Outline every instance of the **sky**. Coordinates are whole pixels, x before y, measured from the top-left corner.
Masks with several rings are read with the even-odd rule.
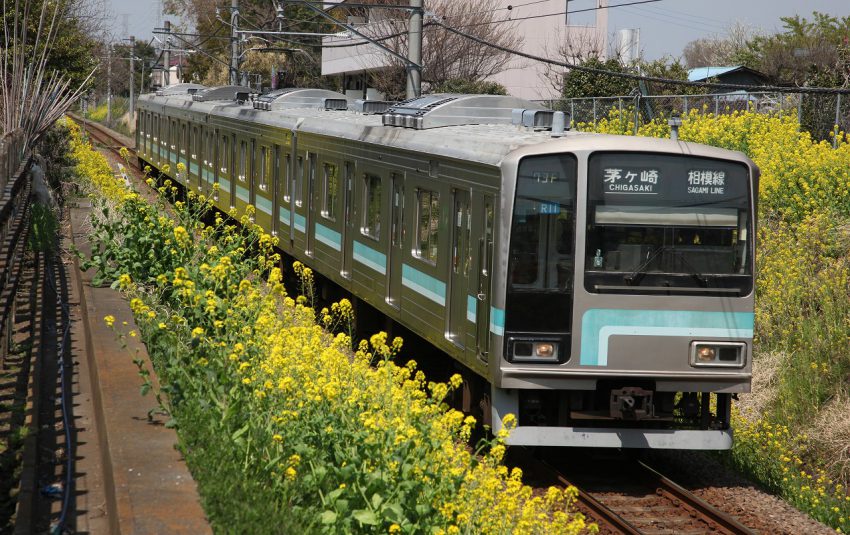
[[[798,15],[809,17],[814,10],[837,16],[850,16],[850,0],[662,0],[654,3],[622,7],[612,7],[609,11],[609,35],[622,28],[640,28],[640,42],[645,58],[651,60],[666,56],[679,57],[685,45],[695,39],[723,35],[734,22],[739,21],[765,33],[774,33],[782,28],[780,17]],[[156,0],[105,0],[111,8],[115,39],[121,39],[133,34],[139,39],[149,40],[152,36],[152,30],[157,24],[160,2]],[[597,0],[570,0],[569,11],[593,7]],[[592,23],[591,13],[571,16],[571,24]],[[628,3],[635,0],[609,0],[609,5]],[[127,33],[123,30],[126,21]],[[516,0],[520,3],[528,0]],[[222,0],[221,4],[230,3]]]

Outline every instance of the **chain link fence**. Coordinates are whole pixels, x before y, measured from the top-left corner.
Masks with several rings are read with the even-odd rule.
[[[693,95],[633,95],[609,97],[592,97],[539,101],[548,107],[569,113],[573,125],[580,123],[596,124],[599,120],[609,117],[611,111],[616,111],[615,117],[631,124],[635,134],[642,125],[655,120],[696,113],[730,114],[736,112],[795,114],[802,128],[810,132],[815,139],[836,142],[832,134],[837,126],[839,131],[848,132],[850,125],[850,95],[836,94],[812,94],[779,92],[740,92]]]

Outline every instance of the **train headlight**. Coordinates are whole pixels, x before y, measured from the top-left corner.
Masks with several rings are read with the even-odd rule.
[[[695,341],[691,343],[690,354],[690,362],[691,366],[700,367],[728,367],[741,368],[745,365],[746,353],[746,344],[743,342],[709,342]]]
[[[508,356],[510,361],[515,362],[528,362],[555,363],[559,362],[559,342],[554,340],[539,340],[515,338],[510,339]]]
[[[538,343],[534,344],[534,352],[536,357],[545,358],[551,358],[556,356],[556,347],[554,343],[544,342],[546,343]]]
[[[715,348],[707,346],[700,346],[697,350],[697,360],[700,362],[709,362],[714,361],[716,356],[716,352]]]

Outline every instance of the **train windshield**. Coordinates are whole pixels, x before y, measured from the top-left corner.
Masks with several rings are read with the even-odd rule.
[[[519,163],[510,245],[509,281],[506,306],[509,313],[506,318],[506,329],[513,331],[567,333],[570,329],[573,286],[576,177],[577,161],[572,155],[527,157]]]
[[[585,286],[588,291],[598,293],[640,293],[674,295],[747,295],[752,289],[752,214],[748,167],[739,163],[694,157],[639,153],[604,153],[591,156],[588,168],[588,207],[585,258]]]

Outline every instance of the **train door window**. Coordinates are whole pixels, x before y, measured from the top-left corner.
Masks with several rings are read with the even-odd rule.
[[[401,248],[404,240],[404,225],[402,220],[404,207],[403,182],[403,176],[399,174],[392,174],[392,181],[393,188],[392,199],[392,212],[393,216],[391,222],[391,247]]]
[[[291,158],[292,160],[290,153],[285,155],[284,169],[284,173],[285,179],[283,180],[281,185],[282,195],[285,202],[289,203],[291,199],[291,190],[290,186],[291,174]]]
[[[438,253],[439,223],[439,214],[440,210],[439,199],[439,193],[419,188],[417,192],[417,232],[414,256],[432,264],[436,265]]]
[[[267,183],[269,178],[271,175],[271,154],[267,146],[261,146],[260,151],[260,158],[259,175],[258,186],[261,191],[267,191],[268,187]]]
[[[468,275],[471,258],[469,243],[470,240],[471,220],[469,212],[469,202],[468,197],[458,194],[455,201],[454,212],[454,227],[452,243],[452,270],[454,274],[461,274],[464,276]]]
[[[220,164],[221,172],[225,174],[228,172],[229,162],[227,161],[227,157],[229,154],[228,148],[228,144],[229,140],[227,135],[223,135],[221,140],[220,149]]]
[[[376,240],[380,239],[382,186],[382,181],[380,176],[369,174],[364,174],[364,197],[363,216],[361,229],[361,233],[366,236]]]
[[[332,221],[336,221],[338,192],[339,184],[338,168],[336,164],[325,163],[324,168],[322,188],[322,201],[321,214],[323,217]]]
[[[187,127],[185,123],[181,123],[181,136],[179,150],[180,154],[185,156],[187,154],[188,140],[188,132]]]
[[[246,166],[247,150],[247,146],[246,141],[242,140],[239,146],[239,156],[238,179],[244,182],[246,179]]]
[[[198,152],[197,148],[198,138],[198,130],[197,126],[193,126],[192,129],[190,144],[191,145],[190,150],[190,157],[189,155],[191,161],[196,161]]]
[[[299,155],[296,161],[297,164],[295,181],[296,180],[294,193],[295,197],[295,202],[296,206],[301,207],[303,199],[303,186],[304,178],[303,174],[304,172],[303,157]]]

